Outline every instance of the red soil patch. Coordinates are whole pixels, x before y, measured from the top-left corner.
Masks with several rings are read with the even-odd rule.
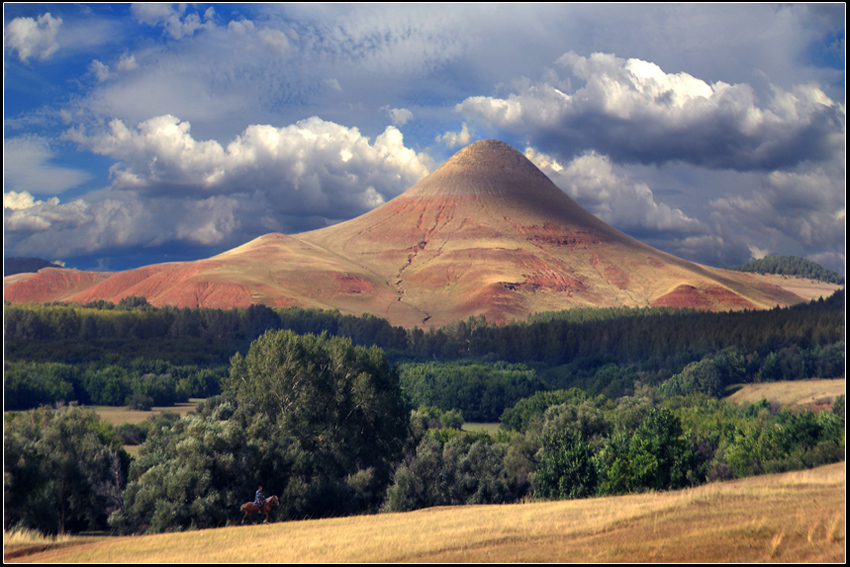
[[[710,297],[716,304],[721,305],[730,309],[755,309],[756,306],[751,302],[728,289],[720,287],[711,287],[705,291],[706,295]]]
[[[701,292],[694,287],[689,285],[679,285],[672,291],[660,297],[652,302],[652,306],[661,306],[685,308],[708,309],[710,302],[703,296]]]
[[[628,289],[630,281],[628,273],[615,266],[610,266],[604,269],[604,275],[607,281],[619,289],[624,290]]]
[[[702,290],[690,285],[678,285],[673,291],[658,298],[651,303],[652,306],[660,306],[690,308],[705,310],[754,309],[756,305],[727,289],[715,286]]]
[[[181,285],[200,273],[208,272],[222,264],[222,262],[207,261],[154,265],[117,273],[104,281],[71,298],[71,301],[85,303],[99,299],[105,299],[114,303],[128,296],[143,296],[153,305],[171,304],[180,307],[198,307],[198,297],[211,293],[195,286],[195,289],[180,289]],[[230,291],[223,292],[229,295]],[[233,285],[222,283],[226,286]]]
[[[203,280],[184,282],[172,288],[160,295],[151,303],[158,306],[167,305],[172,305],[180,307],[198,307],[224,309],[235,308],[246,308],[253,304],[258,302],[254,290],[244,285],[228,282],[211,282]]]
[[[494,283],[483,287],[461,306],[460,312],[466,313],[483,314],[488,322],[499,324],[508,322],[517,318],[526,312],[522,296],[512,291],[509,284],[503,283]]]
[[[92,272],[55,268],[44,268],[37,273],[25,278],[17,278],[8,284],[4,283],[4,299],[14,303],[27,303],[31,302],[40,303],[63,300],[70,296],[83,291],[109,278],[112,274],[108,273]]]
[[[566,293],[570,296],[573,292],[584,291],[585,285],[579,280],[567,275],[565,266],[559,266],[548,263],[535,256],[529,254],[522,263],[525,267],[530,269],[530,273],[524,273],[525,281],[518,286],[533,291],[544,290]]]
[[[574,231],[563,228],[553,223],[547,222],[541,227],[536,225],[530,226],[517,227],[520,233],[524,234],[528,241],[538,244],[544,244],[557,247],[582,248],[586,248],[598,244],[600,240],[587,232],[581,231]]]

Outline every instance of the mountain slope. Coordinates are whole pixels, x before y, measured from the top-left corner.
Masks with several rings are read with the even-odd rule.
[[[270,234],[207,260],[150,266],[115,274],[79,293],[62,295],[61,300],[85,302],[100,299],[116,301],[127,295],[143,295],[153,305],[228,307],[261,303],[269,305],[332,308],[356,314],[369,312],[402,326],[437,325],[482,314],[490,321],[509,321],[539,311],[588,306],[689,306],[707,310],[760,309],[799,302],[800,298],[775,286],[765,285],[752,275],[701,266],[658,251],[610,227],[580,207],[517,150],[497,140],[483,140],[470,145],[396,199],[355,219],[322,229],[296,235]],[[56,298],[46,293],[35,299],[26,289],[45,288],[44,280],[57,277],[48,269],[34,276],[5,286],[4,295],[10,300],[52,301]]]

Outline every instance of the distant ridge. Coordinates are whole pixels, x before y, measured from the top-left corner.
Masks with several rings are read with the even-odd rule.
[[[674,257],[635,240],[598,219],[565,194],[520,152],[498,140],[481,140],[461,150],[431,174],[394,199],[359,217],[322,229],[294,235],[269,234],[206,260],[154,265],[112,274],[74,273],[72,278],[49,269],[19,281],[4,281],[4,296],[11,302],[70,301],[84,303],[101,299],[116,303],[130,295],[145,297],[151,305],[231,308],[256,304],[328,309],[354,314],[370,313],[406,327],[439,326],[475,315],[496,323],[526,318],[531,313],[583,307],[677,306],[716,311],[771,308],[801,302],[801,297],[750,274],[706,267]]]
[[[43,259],[37,258],[12,257],[10,258],[4,258],[4,276],[14,275],[21,273],[34,273],[43,268],[47,267],[62,268],[62,266]]]

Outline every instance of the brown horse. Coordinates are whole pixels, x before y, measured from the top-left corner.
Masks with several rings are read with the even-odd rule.
[[[261,513],[265,515],[265,519],[264,523],[268,523],[269,519],[269,512],[272,504],[279,505],[279,501],[277,496],[273,495],[265,499],[263,506],[259,507],[252,502],[247,502],[241,506],[240,510],[245,512],[242,522],[243,523],[246,518],[250,518],[253,525],[253,513]]]

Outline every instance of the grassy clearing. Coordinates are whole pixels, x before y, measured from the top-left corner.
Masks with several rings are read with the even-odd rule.
[[[127,423],[136,424],[143,422],[153,416],[166,412],[178,413],[181,417],[196,409],[198,402],[202,400],[199,398],[191,398],[189,402],[177,404],[173,406],[154,407],[149,411],[144,411],[130,410],[125,406],[91,406],[102,419],[114,426],[116,426]]]
[[[771,402],[775,402],[784,407],[800,407],[823,406],[831,405],[835,397],[846,393],[845,378],[837,379],[818,379],[742,385],[736,392],[725,399],[731,403],[738,404],[745,402],[752,403],[765,399]]]
[[[477,432],[482,431],[492,435],[498,434],[500,423],[487,423],[465,422],[462,427],[462,430],[470,432]]]
[[[189,402],[183,403],[179,403],[173,406],[155,406],[149,411],[130,410],[125,406],[91,406],[102,420],[116,427],[123,424],[138,424],[147,420],[156,415],[166,412],[176,413],[183,417],[197,408],[198,402],[202,401],[202,398],[190,398]],[[133,457],[138,456],[138,445],[124,445],[124,449]]]
[[[58,549],[20,558],[28,562],[297,562],[316,563],[339,562],[819,562],[845,562],[845,462],[809,470],[713,484],[681,491],[566,501],[500,505],[433,508],[415,512],[225,528],[184,533],[112,539],[71,549]]]

